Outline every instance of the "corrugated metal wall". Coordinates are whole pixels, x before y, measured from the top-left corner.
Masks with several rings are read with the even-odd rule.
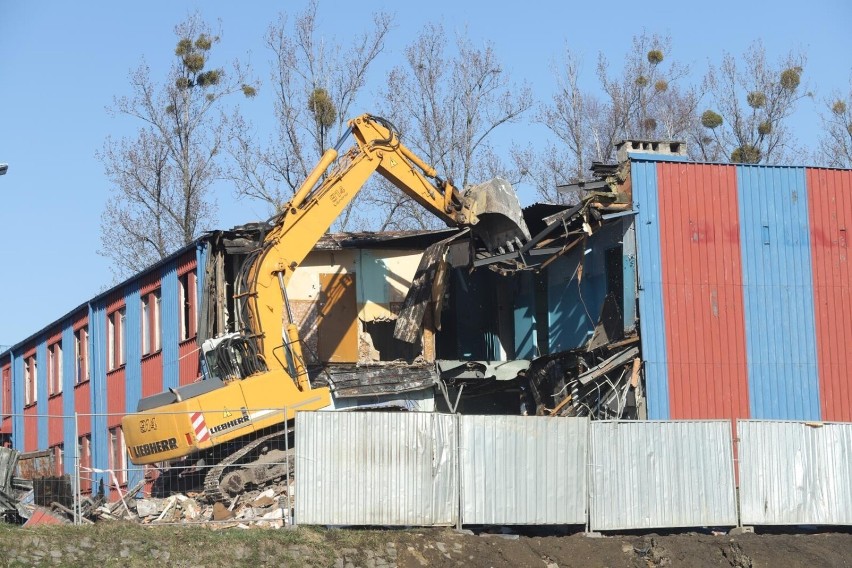
[[[792,525],[803,524],[836,525],[852,524],[852,424],[812,424],[772,421],[741,421],[737,421],[740,455],[739,467],[741,511],[742,523],[752,525]]]
[[[593,530],[616,530],[650,528],[711,526],[736,526],[737,518],[734,484],[731,421],[672,422],[656,421],[635,422],[591,421],[590,525]]]
[[[527,417],[515,416],[459,416],[460,440],[461,515],[463,524],[586,524],[586,471],[588,444],[588,419],[573,418]]]
[[[818,420],[820,416],[816,356],[816,343],[808,218],[808,203],[804,168],[755,166],[736,166],[739,189],[747,358],[752,418]]]
[[[663,307],[668,333],[666,337],[670,414],[671,419],[688,419],[735,418],[748,416],[748,385],[745,354],[745,324],[743,316],[742,279],[739,244],[736,169],[731,167],[673,162],[658,164],[658,210],[660,233]]]
[[[296,521],[301,524],[366,525],[455,525],[458,517],[457,452],[456,416],[426,413],[299,412],[296,418],[296,477],[299,481],[298,496],[296,500]]]
[[[48,373],[47,354],[46,337],[42,336],[39,340],[36,348],[37,374],[37,381],[35,387],[37,391],[37,396],[36,413],[38,414],[37,423],[37,428],[36,449],[48,448],[48,433],[47,429],[48,425],[48,390],[47,379]]]
[[[852,419],[852,381],[846,371],[852,364],[852,284],[848,267],[846,227],[852,220],[852,171],[824,170],[771,166],[740,166],[670,162],[650,157],[633,157],[631,182],[636,220],[640,324],[650,419],[685,418]]]
[[[63,418],[63,442],[65,450],[64,472],[71,475],[74,471],[74,449],[76,445],[74,416],[75,410],[75,372],[76,363],[73,321],[69,319],[62,324],[63,382],[62,409]]]
[[[92,467],[101,470],[105,470],[109,468],[108,438],[106,413],[107,409],[106,360],[107,349],[106,326],[106,313],[105,302],[101,300],[89,304],[89,359],[90,379],[89,383],[90,405],[88,412],[92,413],[91,422],[91,443]],[[105,473],[94,473],[92,477],[95,488],[102,481],[107,491],[110,484],[110,480]]]
[[[179,384],[179,341],[181,312],[179,302],[179,288],[177,268],[177,261],[167,263],[163,269],[161,288],[161,302],[162,356],[163,372],[162,385],[159,393],[168,388],[177,388]]]
[[[842,170],[808,169],[807,174],[811,252],[813,267],[813,278],[819,383],[822,420],[852,421],[852,382],[849,371],[852,367],[852,279],[849,263],[849,237],[852,226],[852,171]]]
[[[12,443],[14,448],[25,448],[24,441],[24,421],[23,417],[25,396],[24,393],[24,373],[23,375],[24,364],[22,355],[19,352],[11,351],[12,363],[12,379],[13,401],[12,411],[13,415],[12,422]]]
[[[666,419],[670,418],[668,364],[666,346],[667,330],[664,312],[661,254],[662,250],[658,206],[657,164],[653,162],[633,161],[631,165],[633,208],[637,212],[635,221],[637,248],[639,321],[645,372],[648,413],[649,419]]]

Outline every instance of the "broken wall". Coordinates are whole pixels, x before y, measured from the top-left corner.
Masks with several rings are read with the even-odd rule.
[[[398,359],[411,360],[422,354],[427,360],[435,359],[430,335],[425,333],[419,342],[412,345],[393,339],[393,326],[422,256],[422,251],[362,249],[314,250],[297,269],[288,283],[288,292],[295,319],[299,327],[308,362],[314,364],[321,362],[364,364]],[[430,327],[430,319],[424,322],[424,327]]]

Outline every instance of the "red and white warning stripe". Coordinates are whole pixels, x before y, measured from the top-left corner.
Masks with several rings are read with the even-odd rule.
[[[191,414],[191,419],[197,441],[202,442],[206,441],[210,438],[206,423],[202,412],[195,412]]]

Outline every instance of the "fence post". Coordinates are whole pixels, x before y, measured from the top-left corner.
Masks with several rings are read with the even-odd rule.
[[[587,417],[587,440],[584,459],[586,462],[586,466],[585,470],[586,474],[586,525],[585,529],[586,533],[590,532],[592,478],[592,468],[593,466],[591,457],[593,453],[592,440],[592,422],[590,417]]]
[[[75,411],[74,418],[74,452],[75,492],[74,515],[74,524],[78,525],[82,524],[81,497],[81,488],[80,473],[81,475],[79,432],[79,413]]]
[[[287,515],[283,520],[291,529],[294,525],[294,516],[291,492],[291,481],[289,468],[290,464],[289,451],[289,439],[288,416],[288,410],[286,406],[283,408],[284,416],[284,429],[285,433],[284,437],[285,449],[285,483],[287,494]],[[294,416],[294,436],[295,434],[295,414]]]
[[[462,458],[462,426],[461,422],[462,418],[460,414],[455,413],[456,443],[456,452],[455,469],[454,473],[457,483],[457,530],[461,531],[463,524],[464,499],[463,484],[463,477],[461,468]]]

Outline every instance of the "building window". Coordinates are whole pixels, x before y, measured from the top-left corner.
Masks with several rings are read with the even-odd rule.
[[[25,358],[24,367],[25,399],[25,406],[28,406],[37,403],[37,361],[35,355]]]
[[[62,372],[63,368],[62,361],[62,351],[60,342],[48,346],[48,363],[47,376],[49,392],[51,396],[62,392]]]
[[[110,443],[110,462],[110,466],[119,482],[124,485],[127,481],[127,473],[126,448],[122,429],[119,427],[109,429]]]
[[[87,327],[84,326],[75,332],[75,385],[89,380],[88,357],[88,334]]]
[[[108,316],[108,370],[113,370],[125,364],[125,335],[126,309],[122,307]]]
[[[159,351],[161,348],[161,293],[159,289],[152,293],[153,301],[152,326],[152,343],[154,351]]]
[[[87,434],[78,438],[77,455],[78,462],[75,465],[79,472],[79,476],[81,481],[81,488],[86,488],[83,490],[91,491],[92,487],[91,456],[91,435]]]
[[[141,297],[141,342],[142,354],[145,355],[158,351],[161,347],[160,310],[160,289]]]
[[[195,332],[194,325],[194,314],[195,298],[192,273],[188,272],[179,278],[180,305],[181,309],[180,320],[181,324],[180,331],[180,340],[183,341],[188,339],[193,336]]]
[[[141,339],[142,343],[141,348],[143,356],[149,354],[151,350],[150,331],[150,323],[149,319],[150,317],[149,298],[147,295],[142,297],[141,302]]]

